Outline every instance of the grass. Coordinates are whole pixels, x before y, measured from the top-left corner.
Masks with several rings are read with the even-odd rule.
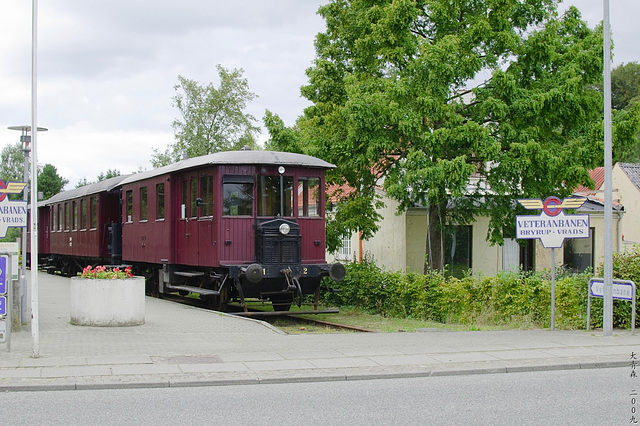
[[[351,326],[384,333],[397,332],[442,331],[463,331],[486,330],[496,330],[512,328],[523,328],[520,324],[510,324],[506,326],[498,326],[478,324],[445,324],[431,321],[427,321],[408,318],[398,318],[386,317],[376,314],[371,314],[356,308],[348,307],[341,307],[339,313],[327,314],[299,315],[299,317],[312,319]],[[311,333],[344,333],[348,331],[334,329],[320,325],[311,325],[282,318],[277,318],[270,322],[275,326],[290,334]],[[297,311],[298,307],[291,307],[292,311]],[[325,307],[319,309],[331,309]]]

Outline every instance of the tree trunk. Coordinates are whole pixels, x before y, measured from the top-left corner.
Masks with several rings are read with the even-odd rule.
[[[444,207],[430,204],[428,208],[427,217],[427,228],[425,272],[426,273],[430,270],[442,271],[444,267],[444,236],[443,227],[441,226],[442,218],[441,211],[442,213]]]

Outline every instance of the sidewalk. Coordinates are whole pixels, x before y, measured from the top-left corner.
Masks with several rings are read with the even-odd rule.
[[[460,332],[429,330],[412,333],[357,333],[306,335],[288,335],[260,321],[203,310],[160,299],[146,298],[146,321],[144,325],[132,327],[82,327],[69,324],[69,279],[40,273],[39,278],[39,357],[33,358],[33,340],[29,326],[11,336],[11,351],[7,352],[5,344],[0,344],[0,391],[93,389],[135,387],[167,387],[367,379],[391,377],[411,377],[462,374],[503,373],[522,371],[616,367],[631,366],[631,353],[640,353],[640,336],[617,330],[612,337],[603,337],[601,331],[551,331],[545,330]]]

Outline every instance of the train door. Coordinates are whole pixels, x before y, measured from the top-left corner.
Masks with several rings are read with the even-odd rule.
[[[194,174],[183,175],[180,182],[178,225],[177,252],[177,263],[188,265],[197,265],[198,261],[199,239],[197,210],[198,186],[198,175]]]
[[[253,262],[255,258],[254,211],[254,174],[226,174],[222,178],[222,214],[219,227],[220,231],[219,237],[220,241],[220,264],[236,264]],[[236,170],[247,173],[248,170]]]
[[[202,266],[215,266],[216,258],[215,248],[217,243],[214,222],[214,180],[212,174],[201,174],[199,180],[199,191],[197,199],[196,197],[198,219],[197,222],[199,248],[198,253],[198,264]]]

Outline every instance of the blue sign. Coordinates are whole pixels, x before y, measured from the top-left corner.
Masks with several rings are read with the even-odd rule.
[[[6,315],[6,297],[4,296],[0,296],[0,316],[2,316]]]
[[[0,294],[6,294],[6,273],[7,261],[7,257],[3,256],[1,257],[0,258]]]
[[[612,280],[612,297],[613,299],[633,301],[635,296],[635,283],[628,280]],[[589,285],[590,291],[590,295],[593,297],[604,297],[604,278],[592,278]]]

